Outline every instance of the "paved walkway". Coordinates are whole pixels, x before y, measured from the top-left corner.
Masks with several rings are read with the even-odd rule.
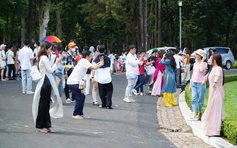
[[[211,146],[205,143],[199,138],[195,136],[194,135],[190,126],[187,125],[178,105],[173,107],[165,107],[163,103],[163,97],[159,97],[157,103],[157,115],[159,126],[159,131],[164,135],[179,148],[190,148],[190,147],[194,148],[198,148],[202,147],[207,148],[209,148],[213,146]],[[175,94],[175,98],[178,99],[180,90],[178,89],[176,93]]]

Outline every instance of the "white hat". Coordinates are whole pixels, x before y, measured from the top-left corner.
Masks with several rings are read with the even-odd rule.
[[[0,49],[1,49],[7,46],[5,44],[1,44]]]
[[[205,55],[205,51],[201,49],[198,49],[196,52],[196,54],[201,55],[199,56],[203,57],[204,61],[206,57]]]

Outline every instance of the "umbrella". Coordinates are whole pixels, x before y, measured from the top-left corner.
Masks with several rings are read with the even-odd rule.
[[[46,41],[50,42],[51,43],[55,42],[60,43],[61,43],[61,41],[58,37],[51,35],[52,36],[47,36],[41,39],[41,42]]]

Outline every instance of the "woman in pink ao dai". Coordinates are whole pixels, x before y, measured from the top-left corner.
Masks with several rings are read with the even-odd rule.
[[[210,61],[212,68],[210,72],[206,75],[202,83],[204,84],[208,79],[209,83],[209,95],[207,107],[202,117],[202,121],[203,125],[206,130],[206,136],[220,136],[221,126],[222,122],[224,119],[224,98],[223,83],[224,85],[223,78],[224,76],[222,66],[222,58],[220,54],[216,53],[211,56]]]

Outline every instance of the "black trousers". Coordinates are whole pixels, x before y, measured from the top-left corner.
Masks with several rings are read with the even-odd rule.
[[[70,98],[69,90],[70,90],[67,84],[67,79],[65,79],[65,83],[64,92],[67,100],[67,98]],[[68,70],[67,73],[68,77],[69,77],[73,69],[74,68],[72,68]],[[73,94],[72,96],[72,100],[74,100]]]
[[[99,96],[100,96],[102,104],[102,107],[111,107],[112,105],[112,99],[113,89],[113,85],[111,81],[110,83],[104,84],[102,84],[98,83]]]
[[[13,79],[15,79],[15,65],[13,64],[8,64],[8,78],[11,78],[11,72],[13,72],[12,80]]]
[[[51,84],[47,76],[45,74],[45,78],[41,89],[40,96],[39,104],[38,109],[38,115],[36,121],[36,128],[51,128],[51,122],[49,112],[50,106],[51,88]]]

